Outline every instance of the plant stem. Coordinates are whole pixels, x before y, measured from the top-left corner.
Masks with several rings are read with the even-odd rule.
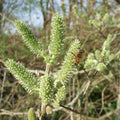
[[[50,70],[50,64],[48,63],[47,62],[46,67],[45,73],[46,75],[49,74]]]

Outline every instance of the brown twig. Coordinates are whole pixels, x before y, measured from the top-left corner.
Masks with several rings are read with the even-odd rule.
[[[6,79],[6,73],[7,73],[5,69],[4,73],[3,82],[2,81],[1,93],[0,104],[2,102],[3,94],[5,81]]]
[[[61,107],[66,110],[73,113],[77,114],[81,114],[81,113],[75,110],[65,106],[61,104],[60,103],[60,107]]]
[[[109,86],[105,86],[102,92],[102,93],[101,97],[102,95],[101,101],[102,105],[101,109],[99,113],[99,116],[102,112],[104,107],[104,93],[105,89]]]
[[[8,21],[13,24],[14,24],[14,21],[11,20],[1,13],[0,14],[2,17],[3,17]]]
[[[101,27],[98,31],[105,40],[106,38],[106,37],[103,33],[101,29]]]
[[[16,115],[21,116],[28,115],[28,113],[26,112],[12,112],[7,110],[1,109],[0,110],[0,116],[3,115],[16,116]]]
[[[112,114],[116,114],[118,110],[116,109],[112,111],[98,118],[97,120],[105,120],[105,118],[106,118],[112,115]],[[93,120],[94,120],[94,119],[93,118]]]

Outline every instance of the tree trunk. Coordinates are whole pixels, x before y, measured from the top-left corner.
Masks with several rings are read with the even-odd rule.
[[[3,11],[3,6],[4,0],[0,0],[0,12],[2,15]],[[0,33],[2,33],[2,16],[0,14]]]
[[[54,11],[54,5],[53,0],[45,0],[47,1],[43,0],[40,0],[40,3],[41,11],[43,15],[44,24],[43,25],[43,29],[45,34],[48,33],[50,33],[50,31],[48,27],[47,26],[51,21]],[[50,5],[50,6],[49,7],[49,5]]]
[[[61,6],[64,19],[66,15],[65,3],[64,5],[64,0],[61,0]]]

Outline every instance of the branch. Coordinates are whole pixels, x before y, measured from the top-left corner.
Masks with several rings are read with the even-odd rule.
[[[69,112],[71,112],[77,114],[81,114],[81,113],[75,110],[65,106],[60,104],[60,108],[61,107]]]
[[[3,115],[16,116],[16,115],[23,116],[28,115],[28,113],[26,112],[13,112],[2,109],[0,109],[0,116]]]
[[[119,111],[116,109],[112,111],[98,118],[97,120],[105,120],[105,118],[106,118],[113,114],[115,114]]]
[[[0,16],[4,17],[7,21],[13,24],[14,24],[14,21],[11,20],[7,17],[1,13],[0,12]]]
[[[3,98],[3,94],[4,88],[6,77],[6,73],[7,73],[5,69],[4,73],[2,85],[1,90],[0,103],[0,105]]]
[[[69,114],[71,112],[75,114],[77,116],[81,116],[79,117],[85,118],[86,116],[81,113],[80,113],[77,111],[65,106],[61,105],[59,106],[62,106],[57,109],[54,109],[53,112],[60,110],[64,110],[65,112]],[[88,117],[88,120],[99,120],[96,118]]]

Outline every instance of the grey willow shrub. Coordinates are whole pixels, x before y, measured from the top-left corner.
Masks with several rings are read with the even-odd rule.
[[[61,53],[63,50],[64,45],[65,33],[63,18],[58,14],[55,14],[53,18],[51,34],[51,40],[47,50],[44,50],[41,45],[37,39],[32,33],[30,29],[23,23],[18,20],[14,23],[18,31],[22,36],[23,40],[27,47],[29,47],[31,51],[37,55],[39,57],[43,57],[45,61],[46,65],[46,67],[45,74],[37,78],[25,68],[22,64],[18,63],[13,60],[10,59],[5,62],[6,67],[10,70],[10,71],[29,93],[38,93],[41,100],[41,116],[45,116],[46,114],[46,110],[47,106],[49,108],[61,106],[60,103],[64,100],[65,100],[67,89],[67,85],[72,76],[76,70],[76,68],[73,64],[73,62],[80,46],[81,45],[79,40],[72,41],[69,48],[65,55],[61,65],[58,70],[54,73],[55,72],[51,71],[50,67],[57,64],[57,61],[60,56],[61,58]],[[101,50],[95,50],[95,52],[89,53],[86,60],[85,61],[84,68],[87,69],[91,68],[89,69],[95,70],[99,72],[103,72],[107,70],[108,70],[108,62],[111,62],[115,57],[110,51],[110,45],[113,39],[113,35],[109,34],[106,39],[102,46]],[[94,26],[96,30],[97,29],[98,29],[105,24],[110,25],[114,23],[114,25],[118,23],[115,20],[111,22],[107,20],[109,20],[109,15],[106,14],[103,18],[101,14],[99,16],[98,14],[96,20],[92,19],[88,22]],[[30,117],[27,119],[31,120],[34,114],[32,109],[29,110]],[[80,16],[79,12],[75,6],[74,9],[73,7],[75,13],[78,17]],[[111,71],[110,70],[108,74],[111,78],[113,75]],[[87,87],[85,91],[86,91],[89,86],[87,83]],[[85,72],[89,78],[89,76],[90,75]],[[47,54],[46,51],[50,51]],[[111,19],[113,19],[112,17],[111,15]],[[51,109],[50,112],[52,111]]]
[[[27,26],[22,22],[21,23],[18,19],[15,23],[15,27],[16,26],[18,31],[22,36],[25,43],[30,49],[33,53],[34,53],[39,57],[43,57],[45,60],[46,64],[46,68],[45,75],[41,76],[38,77],[40,78],[37,78],[31,73],[21,64],[9,59],[5,63],[6,66],[10,71],[29,93],[38,93],[42,101],[41,113],[44,117],[46,105],[51,103],[52,102],[58,103],[65,99],[66,91],[66,85],[73,74],[73,72],[75,69],[76,68],[72,64],[79,47],[80,47],[80,43],[79,40],[74,40],[76,41],[72,42],[68,51],[66,54],[64,59],[60,70],[59,70],[55,73],[51,73],[50,69],[51,65],[52,64],[56,63],[56,59],[61,56],[61,51],[63,50],[64,40],[65,38],[64,31],[65,33],[63,19],[59,14],[55,14],[55,15],[53,18],[52,28],[51,37],[51,41],[49,47],[49,54],[48,54],[42,49],[41,45],[38,41],[36,37],[35,37]],[[28,111],[31,112],[32,110]]]
[[[115,27],[118,27],[119,29],[120,25],[120,19],[115,19],[115,18],[114,14],[110,14],[106,13],[104,16],[102,12],[101,13],[97,13],[96,15],[96,19],[92,19],[92,17],[89,21],[89,24],[93,25],[96,29],[97,28],[104,26],[110,27],[111,25]]]
[[[106,41],[104,42],[101,50],[96,50],[95,53],[89,53],[89,54],[86,61],[85,60],[85,64],[84,67],[87,68],[93,68],[97,70],[98,71],[103,72],[107,70],[107,66],[108,62],[112,62],[111,61],[116,58],[115,57],[110,51],[110,45],[112,41],[113,36],[109,34],[107,37]],[[109,71],[110,73],[112,72],[110,71]]]

